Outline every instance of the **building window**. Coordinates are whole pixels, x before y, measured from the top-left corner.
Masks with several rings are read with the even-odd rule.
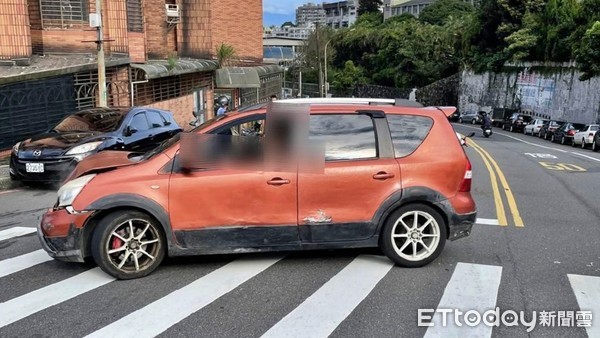
[[[143,25],[143,20],[142,7],[141,0],[126,0],[127,20],[127,26],[129,32],[137,32],[141,33],[144,32]]]
[[[80,28],[89,22],[89,0],[40,0],[40,9],[43,28],[58,28],[63,29],[76,28]]]

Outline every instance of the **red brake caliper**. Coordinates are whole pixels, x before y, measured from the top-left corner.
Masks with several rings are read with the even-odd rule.
[[[123,243],[123,241],[116,237],[114,237],[112,241],[112,248],[113,250],[122,247]]]

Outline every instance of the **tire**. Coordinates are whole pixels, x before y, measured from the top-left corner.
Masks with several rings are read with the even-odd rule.
[[[514,127],[515,126],[511,125],[509,130],[510,132],[514,132]]]
[[[597,150],[598,152],[598,148],[596,144],[596,143],[595,139],[592,144],[592,151],[596,152]]]
[[[380,246],[384,254],[397,265],[404,267],[411,268],[422,267],[432,262],[440,255],[444,248],[447,236],[446,224],[440,214],[435,210],[427,205],[417,204],[412,204],[404,206],[393,212],[387,220],[382,230]],[[417,228],[429,222],[426,228],[421,231],[412,227],[414,219],[414,213],[417,213]],[[413,250],[417,250],[417,257],[412,257]],[[408,229],[402,225],[401,220],[404,221],[405,225],[411,227]],[[431,252],[425,250],[424,244],[428,246]],[[409,233],[415,233],[414,237],[409,238]],[[406,235],[403,237],[393,237],[393,235]],[[420,237],[424,235],[429,235],[426,237]]]
[[[147,276],[159,266],[165,256],[166,248],[166,241],[161,225],[155,220],[143,212],[124,210],[109,214],[100,221],[92,236],[91,247],[93,259],[104,272],[118,279],[133,279]],[[109,250],[110,246],[119,251],[111,254]],[[132,226],[135,237],[130,236]]]
[[[573,148],[576,147],[575,140],[573,139],[571,143],[571,145]]]
[[[476,120],[474,119],[471,120],[472,125],[475,125],[476,124]]]
[[[586,149],[586,144],[584,139],[582,139],[581,147],[582,149]]]
[[[462,124],[463,123],[463,119],[461,117],[460,119],[459,117],[458,122]]]

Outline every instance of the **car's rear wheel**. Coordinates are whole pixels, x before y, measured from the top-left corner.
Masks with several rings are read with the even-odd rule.
[[[165,238],[161,227],[153,218],[142,212],[125,210],[109,214],[100,221],[92,236],[91,248],[94,260],[103,271],[118,279],[132,279],[146,276],[156,269],[164,258],[166,249]]]
[[[459,117],[458,122],[462,124],[463,123],[463,119],[461,117],[460,119]]]
[[[596,146],[596,141],[594,140],[592,144],[592,151],[596,152],[597,150],[598,152],[597,144]]]
[[[510,132],[514,132],[514,126],[511,125],[510,128]]]
[[[474,126],[476,124],[476,120],[474,119],[472,119],[471,122]]]
[[[383,228],[382,238],[380,246],[385,255],[398,265],[405,267],[419,267],[427,265],[438,257],[444,248],[447,236],[446,226],[442,217],[436,210],[428,206],[419,204],[413,204],[402,207],[391,214]]]
[[[582,139],[581,147],[582,149],[586,149],[586,144],[584,139]]]
[[[566,144],[566,141],[564,136],[562,136],[561,139],[561,144],[564,145]]]

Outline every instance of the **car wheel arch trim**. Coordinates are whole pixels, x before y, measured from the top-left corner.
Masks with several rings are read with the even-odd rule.
[[[168,213],[156,202],[144,196],[135,194],[116,194],[103,197],[89,204],[84,210],[94,211],[100,215],[106,216],[108,211],[115,210],[122,210],[127,208],[144,212],[156,219],[164,231],[165,238],[167,243],[166,251],[167,257],[172,250],[176,250],[180,246],[176,241],[171,225]],[[97,214],[95,218],[99,218]],[[87,231],[93,230],[92,228]]]
[[[447,202],[447,198],[440,193],[428,187],[417,186],[403,189],[392,194],[383,202],[378,210],[377,210],[373,219],[373,224],[377,224],[376,233],[381,237],[381,232],[387,220],[394,211],[402,207],[412,204],[420,204],[429,206],[435,209],[440,215],[444,221],[447,232],[447,238],[450,234],[450,210],[447,210],[452,207]]]

